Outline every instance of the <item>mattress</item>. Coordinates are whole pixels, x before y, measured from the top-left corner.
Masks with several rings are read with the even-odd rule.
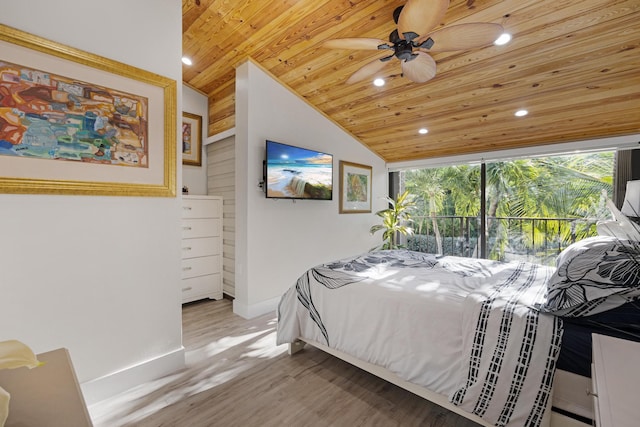
[[[640,341],[640,305],[639,301],[633,301],[608,311],[584,317],[572,318],[563,318],[564,330],[561,349],[556,368],[585,377],[591,377],[591,337],[593,333],[612,336],[629,340]]]

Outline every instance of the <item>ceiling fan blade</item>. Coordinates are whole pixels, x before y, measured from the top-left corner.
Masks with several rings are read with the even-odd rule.
[[[404,33],[413,32],[422,35],[431,31],[440,23],[446,12],[449,6],[449,0],[408,0],[402,10],[398,19],[398,32],[401,38],[405,39]]]
[[[390,61],[384,61],[377,59],[368,63],[352,74],[346,82],[348,84],[355,83],[363,80],[375,74],[384,68]]]
[[[500,24],[490,23],[466,23],[446,27],[424,36],[417,40],[415,44],[419,44],[422,40],[430,37],[434,42],[433,46],[427,52],[440,52],[471,49],[480,47],[491,44],[503,33],[504,29]]]
[[[406,61],[402,61],[402,71],[405,77],[417,83],[423,83],[435,77],[436,71],[436,64],[433,58],[429,55],[423,52],[418,51],[414,59]]]
[[[380,39],[370,38],[342,38],[340,39],[333,39],[327,40],[323,43],[323,47],[330,48],[342,49],[359,50],[378,50],[380,45],[385,45],[391,48],[386,41]]]

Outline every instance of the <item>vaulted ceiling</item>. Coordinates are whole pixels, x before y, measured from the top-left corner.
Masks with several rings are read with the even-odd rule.
[[[399,61],[394,58],[376,76],[386,77],[387,83],[383,88],[372,85],[370,79],[351,84],[345,83],[349,76],[368,62],[388,55],[388,51],[329,49],[322,46],[324,40],[349,37],[386,38],[396,27],[392,13],[405,0],[183,0],[183,54],[192,58],[194,65],[183,67],[183,81],[209,97],[208,135],[213,135],[235,127],[235,67],[249,58],[388,162],[401,161],[640,133],[640,0],[452,0],[438,28],[469,22],[499,23],[514,37],[508,45],[432,54],[437,64],[437,76],[425,83],[414,83],[402,76]],[[517,109],[527,109],[529,114],[521,118],[513,116]],[[424,135],[417,132],[423,127],[430,131]]]

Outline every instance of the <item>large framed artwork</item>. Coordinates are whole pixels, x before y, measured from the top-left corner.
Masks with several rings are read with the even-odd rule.
[[[371,189],[372,167],[365,165],[343,161],[339,162],[340,186],[339,213],[367,213],[371,212]]]
[[[183,112],[182,127],[182,163],[185,165],[201,166],[202,140],[202,117],[191,113]]]
[[[0,24],[0,193],[175,197],[176,193],[176,145],[177,139],[176,84],[174,80],[122,63],[38,37]]]

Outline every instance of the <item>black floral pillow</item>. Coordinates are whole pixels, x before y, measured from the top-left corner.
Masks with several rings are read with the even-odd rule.
[[[585,316],[605,311],[640,297],[640,243],[606,236],[597,236],[574,243],[565,249],[557,258],[557,271],[549,279],[547,301],[540,309],[557,315],[571,317]]]

